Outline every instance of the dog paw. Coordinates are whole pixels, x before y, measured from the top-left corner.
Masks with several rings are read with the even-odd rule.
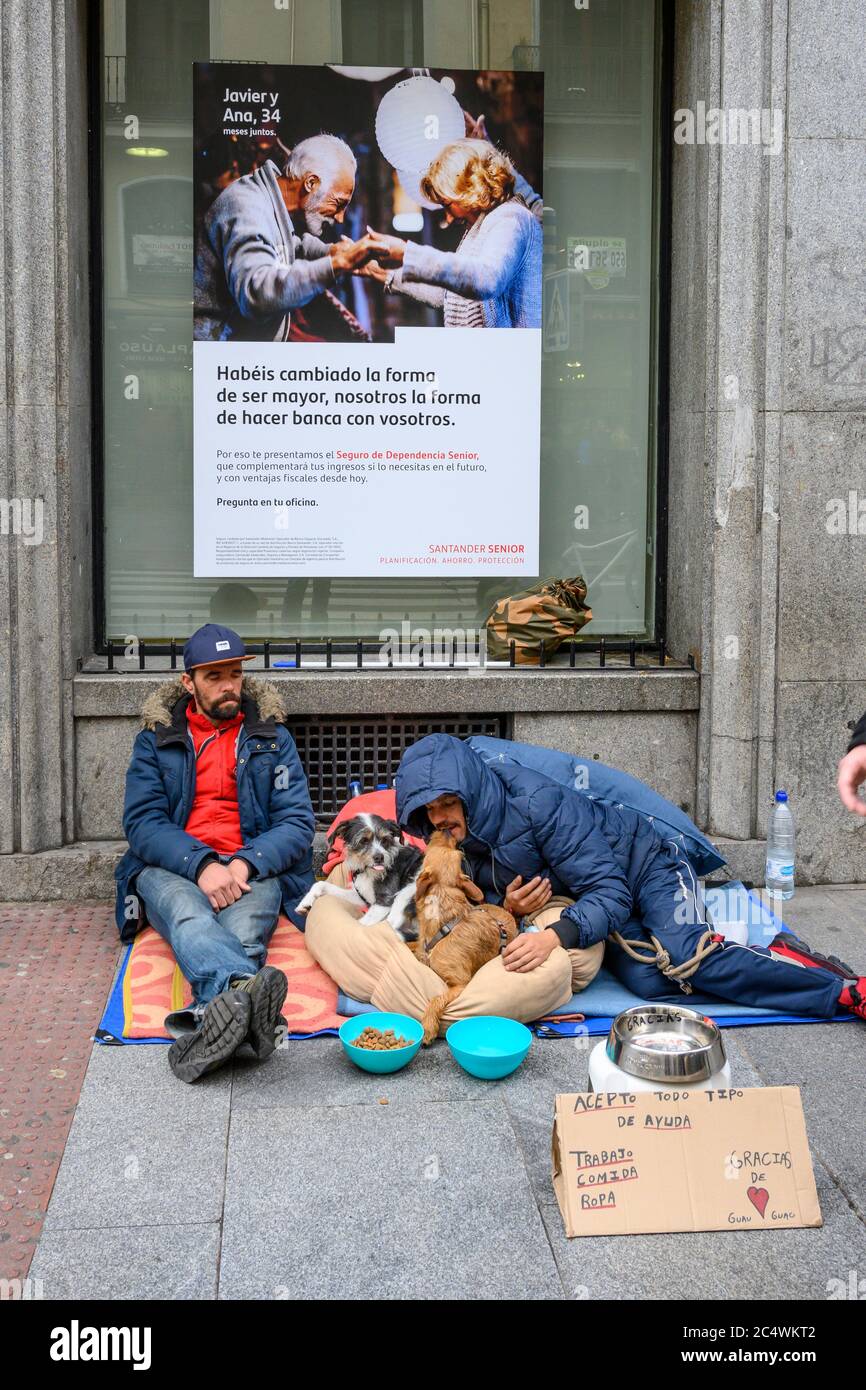
[[[423,1046],[428,1047],[434,1042],[438,1035],[438,1029],[435,1027],[427,1027],[424,1031],[422,1040]]]
[[[388,911],[387,907],[380,904],[376,904],[368,909],[361,920],[364,925],[374,925],[382,921],[386,920]]]
[[[315,884],[301,900],[297,905],[295,910],[300,915],[307,915],[315,901],[325,893],[325,884]]]

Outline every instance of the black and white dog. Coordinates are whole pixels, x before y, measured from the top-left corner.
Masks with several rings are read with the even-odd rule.
[[[345,888],[326,882],[317,882],[297,905],[297,912],[305,916],[317,899],[324,894],[333,895],[356,907],[368,907],[362,923],[369,926],[385,919],[405,942],[417,939],[415,923],[415,881],[420,870],[423,856],[417,849],[404,843],[399,825],[374,814],[360,814],[339,824],[328,838],[331,847],[337,838],[342,839],[346,849],[346,862],[352,874],[352,888]]]

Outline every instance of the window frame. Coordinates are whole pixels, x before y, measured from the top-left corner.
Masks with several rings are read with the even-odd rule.
[[[652,582],[653,610],[652,635],[637,636],[637,643],[660,648],[667,640],[667,576],[669,509],[670,365],[672,212],[673,104],[675,33],[675,0],[658,0],[654,65],[656,74],[657,114],[654,133],[657,167],[652,224],[657,282],[651,317],[651,359],[655,364],[650,383],[650,437],[655,446],[648,451],[648,462],[654,465],[654,482],[649,491],[655,570]],[[93,652],[100,657],[108,654],[105,551],[106,501],[105,488],[104,275],[102,123],[105,77],[101,0],[87,0],[87,83],[90,309],[92,564]],[[608,648],[631,641],[627,633],[607,638]],[[337,637],[305,640],[305,645],[325,647],[327,641],[342,641]],[[578,634],[577,645],[592,646],[598,637]],[[297,635],[287,632],[275,641],[285,641]],[[190,634],[174,634],[180,643]],[[166,633],[160,641],[167,643],[173,639]]]

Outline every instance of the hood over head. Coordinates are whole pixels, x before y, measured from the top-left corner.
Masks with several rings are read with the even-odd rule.
[[[478,753],[457,737],[445,734],[432,734],[411,745],[403,755],[395,779],[398,823],[412,833],[428,839],[434,829],[427,816],[425,806],[442,795],[453,794],[459,796],[465,808],[469,838],[485,845],[495,845],[504,815],[505,788]]]

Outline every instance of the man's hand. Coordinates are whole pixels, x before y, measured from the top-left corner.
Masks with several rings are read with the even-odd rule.
[[[392,272],[389,270],[380,266],[377,260],[373,259],[368,261],[361,268],[356,268],[352,273],[359,277],[369,278],[383,284]]]
[[[234,858],[229,861],[228,868],[240,886],[243,891],[251,891],[249,884],[249,879],[251,870],[248,861],[242,858]]]
[[[508,944],[503,953],[503,965],[506,970],[525,973],[543,963],[557,946],[561,944],[559,937],[550,927],[538,932],[523,932]]]
[[[339,242],[330,246],[328,253],[331,259],[334,273],[354,272],[364,266],[375,254],[370,236],[365,236],[356,241],[344,236]]]
[[[866,803],[857,794],[859,786],[866,782],[866,745],[859,745],[846,754],[839,763],[837,786],[841,800],[847,809],[862,816],[866,816]]]
[[[207,896],[214,911],[218,911],[240,899],[244,892],[252,891],[246,881],[248,869],[245,864],[246,873],[242,880],[238,869],[217,862],[210,862],[197,878],[197,885]],[[231,866],[237,866],[242,862],[234,860]]]
[[[536,876],[523,885],[522,877],[518,875],[507,886],[502,905],[516,917],[520,918],[538,910],[545,905],[552,893],[549,879]]]

